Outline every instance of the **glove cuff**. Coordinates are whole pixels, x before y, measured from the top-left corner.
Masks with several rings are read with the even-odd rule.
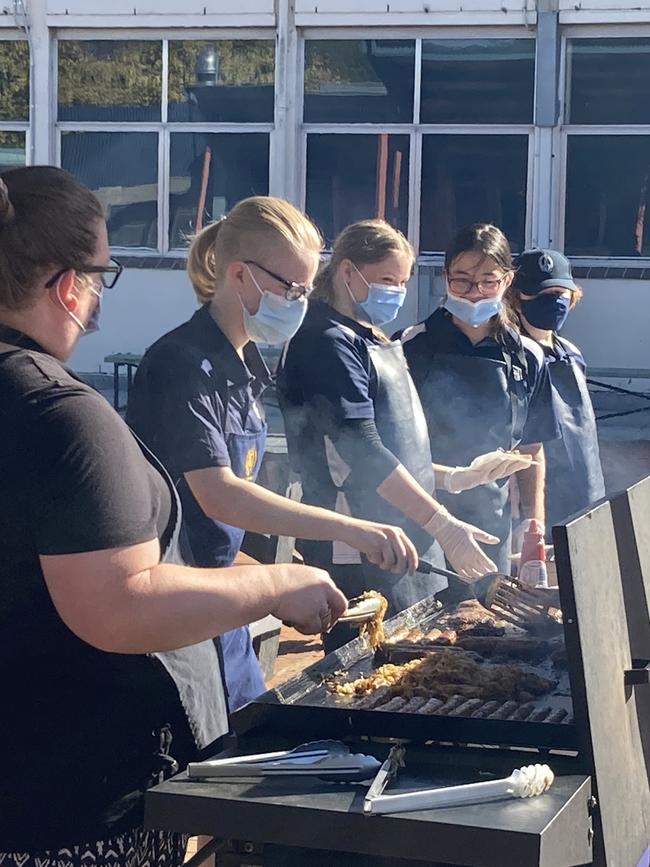
[[[452,494],[457,494],[463,491],[464,489],[460,483],[460,479],[465,468],[461,467],[455,467],[435,475],[440,477],[441,488],[445,491]]]
[[[444,528],[449,525],[452,516],[443,506],[439,505],[437,510],[429,520],[421,527],[425,532],[433,538],[436,538],[437,534]]]

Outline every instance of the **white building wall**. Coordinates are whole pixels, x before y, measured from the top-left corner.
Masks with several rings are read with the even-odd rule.
[[[142,33],[171,34],[189,29],[195,36],[219,29],[270,28],[279,38],[278,68],[286,67],[282,87],[276,80],[276,146],[271,148],[271,192],[299,201],[303,169],[299,127],[301,114],[298,66],[300,38],[306,31],[310,37],[351,38],[362,31],[364,39],[376,32],[381,38],[419,37],[467,34],[473,37],[509,28],[519,34],[535,31],[537,13],[558,12],[559,26],[572,34],[625,35],[650,35],[650,7],[634,0],[407,0],[166,0],[23,0],[29,19],[34,64],[30,142],[32,162],[55,162],[55,37],[73,31],[80,33]],[[195,308],[194,299],[183,272],[166,270],[128,269],[115,290],[106,294],[100,333],[82,340],[72,362],[81,371],[101,370],[104,356],[116,352],[141,352],[162,333],[187,318]],[[589,362],[598,367],[650,367],[644,332],[650,319],[650,287],[647,280],[582,280],[586,298],[569,319],[566,334],[582,347]],[[553,226],[561,227],[561,169],[556,170],[560,179],[554,178],[553,203],[542,210],[559,211],[552,219],[538,217],[539,204],[530,207],[531,242],[553,240]],[[562,163],[557,144],[564,132],[560,122],[553,128],[542,129],[534,148],[541,151],[554,149],[554,164]],[[413,288],[396,326],[409,324],[428,311],[418,306],[418,292]],[[0,28],[13,30],[25,22],[21,15],[14,15],[14,4],[6,0],[0,3]],[[543,172],[535,180],[534,197],[548,196],[548,184],[540,190]]]
[[[175,271],[134,269],[125,271],[115,288],[106,291],[103,299],[99,331],[80,340],[70,362],[74,369],[85,372],[112,371],[112,365],[102,365],[104,357],[114,353],[133,353],[140,354],[160,336],[189,318],[197,307],[195,296],[184,272]]]
[[[591,280],[579,281],[584,290],[584,298],[570,315],[562,334],[581,348],[589,365],[596,367],[650,369],[650,346],[648,338],[648,326],[650,322],[650,281],[634,280]]]

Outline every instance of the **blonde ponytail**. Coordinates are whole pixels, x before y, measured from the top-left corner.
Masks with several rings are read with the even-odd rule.
[[[202,304],[209,302],[215,294],[218,276],[215,248],[217,238],[226,217],[221,219],[203,228],[194,238],[190,248],[186,267],[188,275],[198,300]]]
[[[304,214],[285,200],[268,196],[255,196],[242,200],[223,218],[207,226],[193,239],[188,255],[187,272],[199,302],[206,303],[212,299],[227,267],[232,262],[249,258],[253,253],[257,256],[259,251],[272,250],[282,243],[295,252],[312,252],[317,255],[321,252],[323,244],[319,231]]]

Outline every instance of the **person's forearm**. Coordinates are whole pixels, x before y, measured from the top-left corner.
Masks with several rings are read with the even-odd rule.
[[[529,469],[520,471],[517,475],[517,479],[519,491],[519,507],[521,519],[533,518],[544,524],[545,520],[545,507],[544,503],[545,485],[545,457],[542,443],[524,446],[519,446],[519,452],[526,454],[530,454],[535,462]]]
[[[426,525],[435,513],[441,508],[439,503],[420,486],[403,465],[399,465],[384,481],[377,489],[379,495],[397,509],[420,526]]]
[[[296,537],[302,539],[329,541],[342,540],[353,519],[326,509],[303,504],[279,495],[255,483],[248,482],[235,477],[214,490],[210,503],[201,503],[208,517],[254,532]]]
[[[102,609],[104,613],[102,627],[103,635],[99,636],[95,623],[92,643],[96,645],[98,639],[110,652],[143,653],[166,651],[212,638],[229,630],[262,618],[271,613],[275,600],[273,582],[267,566],[246,566],[217,569],[198,569],[179,565],[162,563],[105,588],[106,596]]]

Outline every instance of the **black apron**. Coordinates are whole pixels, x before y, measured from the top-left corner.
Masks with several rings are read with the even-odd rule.
[[[501,448],[508,451],[520,443],[527,415],[530,396],[527,378],[527,363],[522,344],[508,334],[502,361],[479,357],[436,352],[435,316],[427,331],[432,349],[427,372],[417,386],[428,425],[432,459],[435,463],[450,466],[467,466],[476,456]],[[456,494],[438,491],[437,497],[454,516],[497,536],[500,540],[500,545],[482,545],[483,550],[496,563],[498,571],[510,573],[511,511],[508,478]]]
[[[207,519],[193,495],[186,480],[182,476],[177,483],[182,496],[186,497],[186,517],[181,530],[181,549],[186,561],[201,568],[221,568],[231,566],[241,546],[246,530],[221,521]],[[263,678],[253,647],[249,626],[241,626],[222,634],[215,642],[222,663],[226,684],[229,712],[233,712],[266,690]],[[258,413],[260,425],[256,431],[234,430],[231,417],[228,411],[231,398],[229,385],[225,385],[220,395],[224,408],[224,435],[233,473],[238,477],[255,483],[262,463],[266,441],[267,427],[262,415]],[[254,401],[255,413],[258,404]]]
[[[426,492],[435,497],[435,488],[426,423],[420,402],[408,369],[401,344],[397,341],[368,345],[368,354],[377,376],[377,391],[374,401],[375,423],[382,442],[406,468]],[[348,485],[332,477],[338,490],[337,511],[348,511],[354,517],[402,527],[417,549],[419,555],[428,562],[444,566],[444,557],[438,544],[418,525],[389,504],[374,489]],[[444,577],[416,573],[413,577],[406,574],[400,576],[380,569],[362,558],[362,565],[366,588],[380,591],[389,602],[388,615],[392,615],[445,588],[448,584]],[[337,571],[337,581],[345,593],[346,588]]]
[[[571,347],[560,338],[555,336],[554,354],[546,357],[551,380],[553,405],[560,430],[560,438],[545,444],[546,466],[546,526],[549,536],[552,527],[573,514],[593,504],[605,496],[605,485],[600,460],[595,416],[587,385],[585,373]]]

